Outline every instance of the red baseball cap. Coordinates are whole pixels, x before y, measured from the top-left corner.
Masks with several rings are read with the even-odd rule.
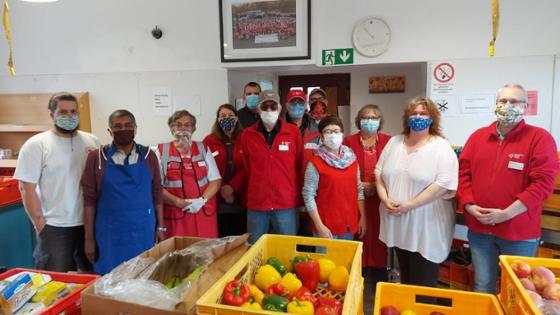
[[[303,100],[306,101],[307,101],[307,97],[304,91],[297,89],[293,89],[295,90],[290,90],[290,91],[287,96],[287,101],[290,102],[294,99],[298,98]]]

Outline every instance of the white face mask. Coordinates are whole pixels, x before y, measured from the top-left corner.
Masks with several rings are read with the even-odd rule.
[[[177,131],[173,134],[176,140],[176,144],[179,146],[184,147],[190,147],[192,137],[192,133],[188,131]]]
[[[330,134],[325,134],[323,137],[323,144],[332,150],[338,150],[340,147],[343,141],[343,134],[341,133],[334,133]]]
[[[260,116],[263,122],[268,125],[275,125],[279,117],[279,112],[277,111],[262,111],[261,113],[260,111]]]
[[[497,104],[495,111],[495,114],[498,121],[505,124],[517,124],[523,117],[525,108],[523,106],[511,104],[512,103],[508,102],[504,104]]]

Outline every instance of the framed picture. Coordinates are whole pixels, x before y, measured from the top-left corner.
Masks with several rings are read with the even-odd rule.
[[[405,76],[381,76],[377,77],[369,77],[369,93],[401,93],[405,91]]]
[[[221,62],[228,62],[267,61],[278,60],[311,59],[310,44],[310,12],[310,0],[219,0],[220,18]]]

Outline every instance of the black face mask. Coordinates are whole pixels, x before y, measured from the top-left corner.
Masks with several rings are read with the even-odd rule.
[[[112,131],[113,137],[114,142],[119,145],[124,146],[130,145],[134,140],[135,134],[135,130],[121,130],[117,131]]]

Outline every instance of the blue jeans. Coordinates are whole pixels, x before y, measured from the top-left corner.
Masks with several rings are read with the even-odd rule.
[[[518,241],[513,241],[502,239],[492,234],[484,234],[468,230],[468,237],[472,258],[475,273],[474,278],[474,291],[496,294],[496,284],[499,271],[498,267],[499,255],[509,255],[533,257],[536,253],[539,244],[540,238]]]
[[[333,239],[346,240],[353,240],[354,238],[354,234],[349,231],[349,227],[348,230],[347,228],[348,232],[345,234],[333,234]],[[324,247],[318,246],[315,251],[316,253],[320,253],[325,254],[326,252],[326,248]],[[314,237],[319,237],[319,236],[315,231],[313,234]]]
[[[247,214],[247,230],[250,234],[249,241],[250,244],[254,244],[262,235],[268,233],[270,225],[272,224],[272,229],[275,233],[287,235],[296,235],[298,228],[299,212],[298,208],[291,208],[287,209],[283,209],[270,211],[257,211],[248,209]]]

